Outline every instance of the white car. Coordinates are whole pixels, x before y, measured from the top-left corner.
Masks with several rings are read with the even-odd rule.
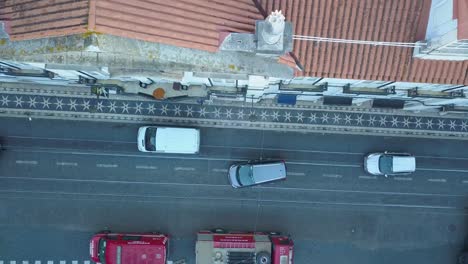
[[[416,161],[415,157],[409,154],[403,153],[390,153],[386,151],[382,153],[372,153],[367,155],[364,160],[364,167],[366,172],[373,175],[383,175],[387,177],[389,175],[395,175],[408,174],[414,172],[416,168]]]
[[[200,144],[200,130],[193,128],[163,127],[153,126],[145,126],[138,129],[137,143],[139,151],[146,152],[165,153],[188,154],[195,154],[199,152]]]

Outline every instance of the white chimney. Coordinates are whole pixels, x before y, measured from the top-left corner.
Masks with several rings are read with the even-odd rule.
[[[277,10],[273,12],[266,18],[265,22],[266,20],[265,26],[262,32],[262,36],[265,42],[271,45],[275,44],[280,40],[283,35],[285,27],[285,18],[281,11]]]

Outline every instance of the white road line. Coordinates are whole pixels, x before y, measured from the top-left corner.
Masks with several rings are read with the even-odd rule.
[[[62,260],[61,259],[60,264],[66,264],[66,261]]]
[[[299,172],[287,172],[287,175],[296,176],[305,176],[305,173]]]
[[[290,164],[298,165],[315,166],[325,166],[344,167],[353,167],[358,168],[362,167],[362,165],[354,164],[346,164],[332,163],[328,163],[310,162],[302,162],[288,161],[285,163]]]
[[[72,264],[78,264],[78,261],[74,260],[73,259]]]
[[[38,163],[37,161],[31,160],[16,160],[16,164],[22,164],[33,165],[37,165]]]
[[[124,184],[150,185],[159,186],[172,186],[195,187],[200,187],[200,186],[213,188],[216,187],[229,188],[230,191],[232,187],[228,184],[221,185],[219,184],[190,183],[162,182],[136,181],[110,180],[84,179],[71,179],[55,178],[9,177],[1,177],[5,179],[11,179],[39,181],[58,182],[72,182],[101,183]],[[404,195],[408,196],[411,195],[424,196],[453,197],[465,197],[464,195],[458,194],[421,193],[401,192],[377,191],[348,190],[346,189],[331,189],[309,188],[276,187],[265,187],[259,186],[258,189],[268,189],[290,191],[313,191],[318,192],[341,193],[352,193],[369,194],[392,195]],[[19,193],[31,193],[27,191],[7,190],[0,190],[0,193],[4,193],[13,191]],[[60,192],[51,192],[54,193],[62,193]]]
[[[105,168],[116,168],[119,166],[116,164],[96,164],[96,167]]]
[[[343,175],[335,174],[322,174],[323,177],[334,178],[341,178],[342,176]]]
[[[10,264],[16,264],[16,261],[10,261]]]
[[[48,262],[47,260],[47,264],[53,264],[54,262],[49,260]]]
[[[90,264],[90,261],[86,260],[88,261],[84,261],[84,264]]]
[[[56,165],[59,166],[78,166],[78,163],[74,162],[56,162]]]
[[[195,168],[187,167],[175,167],[174,170],[177,171],[195,171]]]
[[[41,261],[37,260],[33,263],[36,264],[41,264]]]
[[[416,170],[421,171],[431,171],[448,172],[457,172],[468,173],[468,170],[460,169],[446,169],[430,168],[419,168]]]
[[[393,177],[394,180],[401,181],[411,181],[414,179],[410,177]]]
[[[468,180],[463,180],[462,183],[464,184],[468,184]]]
[[[227,173],[228,171],[228,169],[219,169],[215,168],[211,170],[214,172],[216,172]]]
[[[232,197],[206,196],[196,197],[180,196],[158,195],[136,195],[114,194],[109,193],[105,194],[93,192],[92,195],[101,196],[98,198],[85,199],[88,201],[92,200],[99,201],[113,201],[116,196],[119,200],[123,197],[140,198],[137,202],[154,202],[147,199],[149,198],[156,199],[158,203],[168,203],[162,199],[170,199],[172,202],[175,199],[181,200],[185,199],[205,201],[206,200],[231,201],[254,202],[264,202],[277,204],[286,203],[293,204],[324,205],[358,206],[389,207],[414,208],[446,209],[454,209],[458,210],[461,209],[455,206],[432,205],[410,204],[384,203],[349,202],[339,202],[304,200],[287,200],[267,199]],[[92,193],[62,192],[52,192],[22,191],[13,191],[11,190],[7,193],[20,193],[49,194],[72,195],[84,195],[88,196]],[[16,197],[20,199],[23,198],[29,199],[29,195],[24,197]],[[75,200],[82,200],[79,198],[71,198]],[[6,191],[0,190],[0,194]],[[38,198],[41,199],[50,199],[48,198]]]
[[[0,261],[0,264],[4,264],[4,261]]]
[[[375,176],[369,176],[365,175],[363,176],[359,176],[360,179],[374,180],[378,178]]]
[[[448,180],[444,179],[428,179],[429,182],[437,182],[444,183]]]
[[[144,169],[155,170],[159,168],[155,166],[143,165],[136,165],[136,167],[134,168],[139,169]]]
[[[117,157],[129,157],[146,158],[153,159],[156,157],[153,155],[136,154],[118,153],[105,153],[101,152],[81,151],[66,151],[55,149],[50,149],[46,150],[29,148],[27,150],[28,153],[45,153],[64,154],[77,155],[94,156]],[[346,164],[324,163],[319,163],[297,162],[287,162],[287,164],[301,165],[314,166],[324,166],[347,167],[352,167],[359,168],[363,166],[359,164]],[[248,161],[248,159],[230,158],[216,158],[197,156],[198,157],[183,157],[184,160],[192,160],[215,161],[230,161],[228,162],[237,161],[235,162],[244,161]],[[176,156],[168,155],[157,156],[158,159],[170,159],[179,160],[183,158]],[[19,152],[26,152],[25,148],[21,149],[12,149],[12,151]]]
[[[30,262],[26,261],[22,261],[22,264],[28,264]]]

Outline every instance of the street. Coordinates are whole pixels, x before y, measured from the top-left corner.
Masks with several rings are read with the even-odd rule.
[[[168,155],[139,153],[136,148],[136,134],[139,124],[128,124],[54,120],[1,118],[0,141],[4,149],[0,154],[0,227],[4,235],[0,240],[0,255],[2,261],[88,261],[88,241],[92,233],[107,228],[116,231],[130,231],[141,232],[159,230],[172,236],[171,253],[175,259],[184,258],[193,263],[195,234],[198,230],[219,227],[234,230],[280,231],[291,235],[296,244],[295,263],[340,263],[352,259],[354,263],[410,263],[415,261],[429,263],[455,263],[456,255],[463,245],[466,232],[466,212],[468,189],[468,142],[443,139],[426,139],[289,132],[237,129],[201,128],[201,149],[199,155]],[[233,162],[259,158],[286,160],[288,175],[287,181],[234,190],[227,181],[227,169]],[[387,178],[368,175],[363,171],[363,158],[367,153],[386,150],[414,153],[417,160],[417,170],[414,174]]]

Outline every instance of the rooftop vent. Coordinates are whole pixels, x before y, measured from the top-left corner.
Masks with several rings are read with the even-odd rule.
[[[243,33],[230,33],[225,35],[220,45],[220,50],[253,53],[264,56],[277,57],[284,55],[292,50],[292,26],[291,22],[286,22],[284,16],[281,11],[274,11],[264,20],[257,20],[256,23],[255,34]]]

